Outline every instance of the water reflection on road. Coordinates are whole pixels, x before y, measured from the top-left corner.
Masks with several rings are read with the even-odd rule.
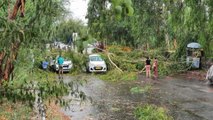
[[[75,100],[70,104],[71,110],[62,110],[66,115],[71,116],[72,120],[135,120],[133,113],[134,109],[138,106],[147,103],[165,107],[169,110],[169,114],[173,116],[175,120],[210,120],[213,116],[213,87],[209,85],[202,81],[190,80],[184,80],[184,77],[167,78],[161,79],[157,82],[150,80],[152,85],[153,85],[153,89],[151,93],[139,94],[132,94],[130,91],[131,88],[138,86],[142,86],[149,82],[141,82],[146,79],[142,76],[139,77],[139,80],[127,82],[128,81],[118,82],[109,82],[103,81],[93,76],[86,76],[88,82],[82,87],[80,89],[85,92],[86,95],[92,98],[92,102],[88,100],[81,103],[77,100]],[[64,79],[68,81],[73,79],[73,77],[66,76]]]

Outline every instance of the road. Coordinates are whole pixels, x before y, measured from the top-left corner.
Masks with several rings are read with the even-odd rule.
[[[188,80],[183,76],[169,77],[163,78],[158,81],[153,80],[144,78],[144,76],[139,76],[139,79],[137,81],[133,81],[113,82],[109,82],[103,81],[94,76],[87,75],[85,78],[87,79],[87,83],[81,88],[87,96],[92,98],[92,102],[86,101],[81,104],[79,101],[75,101],[70,105],[71,109],[69,110],[62,110],[64,113],[72,118],[72,120],[135,120],[133,112],[136,107],[145,104],[154,104],[166,108],[171,116],[176,120],[212,120],[213,116],[213,87],[209,85],[204,81],[194,80]],[[153,88],[151,92],[143,94],[132,94],[130,91],[131,88],[139,86],[143,86],[146,84],[151,84]],[[74,79],[74,77],[66,76],[64,79],[68,81]]]
[[[160,84],[155,87],[159,89],[158,93],[161,95],[157,97],[159,101],[161,101],[162,104],[166,105],[170,108],[172,116],[177,120],[212,120],[213,118],[213,86],[209,85],[206,81],[192,80],[187,80],[184,76],[180,76],[176,78],[171,78],[162,80]]]

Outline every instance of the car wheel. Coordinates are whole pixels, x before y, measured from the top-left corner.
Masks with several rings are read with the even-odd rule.
[[[86,72],[89,73],[90,73],[89,68],[90,67],[86,67]]]

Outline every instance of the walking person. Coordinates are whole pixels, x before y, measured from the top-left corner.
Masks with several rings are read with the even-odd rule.
[[[158,62],[157,58],[155,58],[153,63],[153,67],[152,65],[154,74],[154,79],[157,80],[158,78]]]
[[[57,60],[59,67],[59,72],[58,70],[59,74],[59,79],[63,79],[63,68],[64,58],[60,55]]]
[[[150,72],[151,64],[151,59],[150,61],[149,57],[147,57],[146,62],[145,69],[146,67],[146,77],[149,78],[151,77],[151,70]]]

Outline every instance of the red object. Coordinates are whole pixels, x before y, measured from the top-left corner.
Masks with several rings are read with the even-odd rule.
[[[154,71],[153,69],[154,73],[155,78],[159,77],[158,76],[158,63],[157,59],[155,59],[153,65]]]

